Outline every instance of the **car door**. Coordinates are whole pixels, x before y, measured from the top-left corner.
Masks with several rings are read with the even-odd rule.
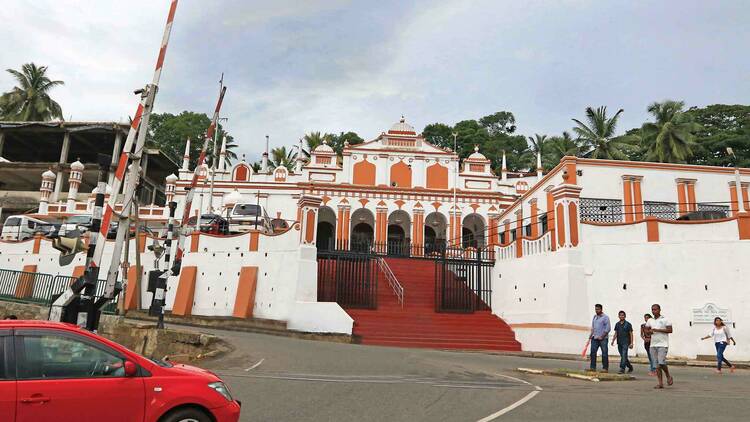
[[[0,329],[0,421],[7,421],[12,422],[15,420],[16,404],[16,390],[15,371],[12,354],[13,350],[12,336],[11,330],[7,329]]]
[[[130,422],[143,420],[145,400],[143,379],[139,376],[126,377],[124,373],[125,357],[118,351],[85,336],[63,330],[43,329],[15,329],[14,349],[16,360],[17,395],[16,422],[57,421],[87,421]]]

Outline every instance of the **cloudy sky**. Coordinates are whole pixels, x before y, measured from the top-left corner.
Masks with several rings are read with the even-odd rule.
[[[403,115],[419,130],[433,122],[453,123],[507,109],[515,114],[520,132],[556,134],[571,127],[571,118],[582,116],[585,106],[607,105],[611,110],[625,109],[620,130],[642,124],[648,102],[670,98],[700,106],[715,103],[748,103],[750,96],[750,3],[743,1],[631,1],[575,0],[555,1],[467,0],[455,1],[221,0],[180,0],[156,106],[156,112],[202,111],[211,114],[216,100],[219,75],[224,72],[228,91],[222,114],[244,153],[255,160],[262,151],[266,133],[274,145],[290,145],[307,131],[353,131],[370,140]],[[48,66],[50,75],[67,83],[53,92],[69,120],[127,120],[137,106],[132,91],[151,80],[169,0],[2,0],[0,35],[4,45],[0,68],[18,68],[29,61]],[[0,91],[7,91],[14,83],[5,72],[0,75]]]

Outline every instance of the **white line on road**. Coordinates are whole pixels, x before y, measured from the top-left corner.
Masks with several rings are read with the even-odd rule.
[[[264,361],[264,358],[262,358],[262,359],[252,366],[244,370],[247,372],[252,370],[256,368],[261,365]]]
[[[490,422],[511,411],[522,405],[530,400],[542,391],[541,387],[534,385],[524,380],[510,376],[499,374],[494,374],[502,377],[517,381],[534,387],[535,389],[519,400],[508,406],[486,417],[479,420],[478,422]]]

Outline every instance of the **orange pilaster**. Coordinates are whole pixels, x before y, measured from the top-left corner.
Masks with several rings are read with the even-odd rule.
[[[241,268],[235,302],[233,312],[233,316],[239,318],[251,318],[253,314],[254,303],[257,285],[257,281],[258,267],[249,266]]]
[[[623,187],[624,209],[624,222],[632,222],[634,219],[634,213],[632,191],[632,183],[630,178],[626,177],[623,180]]]
[[[687,190],[688,210],[691,211],[696,211],[697,209],[696,197],[695,190],[695,184],[693,183],[687,183],[686,186]]]
[[[656,217],[649,216],[651,217],[646,217],[647,231],[647,238],[648,242],[659,242],[659,232],[658,221]]]
[[[635,212],[635,220],[640,221],[644,219],[644,206],[642,196],[641,183],[641,179],[634,179],[632,187],[633,187],[633,200]]]
[[[523,235],[523,216],[522,209],[519,209],[516,213],[516,256],[520,258],[523,256],[522,240],[524,236]]]
[[[180,272],[180,275],[174,302],[172,312],[173,315],[185,316],[189,316],[191,315],[195,291],[196,278],[197,274],[197,267],[193,266],[183,267]]]
[[[684,215],[688,212],[687,201],[686,188],[686,184],[683,182],[678,182],[677,184],[678,204],[678,208],[680,216]]]
[[[19,274],[14,295],[17,298],[27,298],[32,296],[37,269],[37,265],[25,265],[23,268],[23,273]]]
[[[535,199],[530,202],[530,219],[531,229],[531,238],[537,238],[539,235],[538,211],[537,199]]]
[[[126,290],[125,301],[125,310],[135,310],[140,308],[140,287],[138,283],[138,275],[139,269],[134,265],[128,266],[128,281]]]
[[[556,238],[556,220],[555,216],[554,199],[552,192],[548,190],[546,195],[547,207],[547,226],[550,233],[550,237],[551,247],[553,251],[557,249]]]

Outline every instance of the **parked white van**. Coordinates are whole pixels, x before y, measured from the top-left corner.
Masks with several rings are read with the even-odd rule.
[[[230,232],[238,233],[239,232],[245,232],[256,229],[264,233],[273,233],[273,228],[271,221],[263,207],[257,204],[241,203],[237,203],[232,209],[229,216]]]
[[[41,225],[49,225],[45,222],[25,215],[16,215],[8,217],[3,225],[0,239],[12,241],[20,241],[32,238]]]

